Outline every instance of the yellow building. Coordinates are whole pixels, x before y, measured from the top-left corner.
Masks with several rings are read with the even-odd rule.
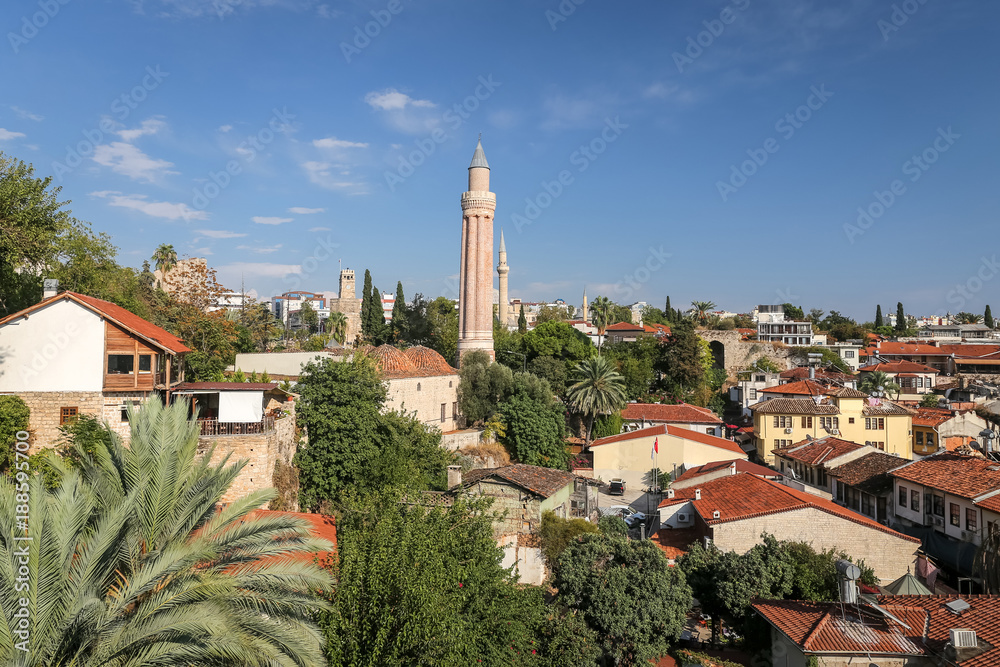
[[[856,443],[868,445],[906,459],[912,459],[912,413],[905,408],[884,399],[877,405],[870,405],[867,395],[857,390],[841,388],[829,388],[821,395],[803,392],[804,397],[793,397],[798,382],[773,388],[783,391],[781,395],[786,397],[765,400],[751,407],[754,421],[754,436],[758,458],[770,465],[774,463],[773,450],[805,440],[807,436],[817,439],[830,435]]]

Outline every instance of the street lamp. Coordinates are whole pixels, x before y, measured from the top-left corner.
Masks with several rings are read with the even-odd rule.
[[[518,356],[522,358],[523,364],[523,372],[526,372],[526,355],[524,354],[508,350],[502,350],[501,352]]]

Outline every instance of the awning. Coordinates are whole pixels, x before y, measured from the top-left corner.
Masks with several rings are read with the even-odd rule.
[[[263,415],[263,391],[234,391],[230,392],[219,391],[219,398],[218,421],[228,423],[246,423],[259,422]]]

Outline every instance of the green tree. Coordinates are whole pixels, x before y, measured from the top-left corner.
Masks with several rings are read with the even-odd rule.
[[[565,444],[566,431],[564,409],[561,404],[555,401],[547,382],[528,373],[515,373],[511,395],[500,403],[499,409],[504,425],[504,434],[501,441],[515,460],[526,464],[563,469],[567,466],[568,456]]]
[[[981,322],[983,318],[977,314],[963,311],[955,314],[953,317],[954,322],[961,324],[977,324]]]
[[[562,322],[572,318],[570,311],[573,306],[553,306],[545,305],[540,308],[535,320],[537,324],[551,321]]]
[[[994,327],[994,321],[989,304],[987,304],[985,310],[983,318],[983,323],[992,330]]]
[[[517,325],[518,331],[522,335],[527,332],[527,322],[526,318],[523,303],[520,307],[518,321]]]
[[[598,526],[584,519],[569,519],[561,518],[551,511],[543,513],[539,534],[542,552],[551,571],[555,571],[558,566],[559,557],[570,543],[582,535],[600,532]]]
[[[790,303],[783,303],[783,308],[784,314],[788,319],[796,321],[805,321],[805,315],[803,309]]]
[[[559,591],[558,601],[570,609],[578,610],[587,624],[599,636],[605,659],[622,666],[643,665],[650,659],[664,655],[683,630],[686,614],[691,602],[691,590],[679,568],[670,567],[666,558],[657,546],[648,540],[630,541],[622,537],[603,534],[585,534],[568,546],[559,559],[559,566],[553,584]]]
[[[815,308],[811,308],[809,315],[809,319],[815,327],[823,319],[825,312],[821,309]]]
[[[713,301],[692,301],[691,303],[693,315],[698,324],[703,325],[707,322],[709,311],[717,306]]]
[[[702,359],[702,351],[701,340],[694,331],[693,323],[684,319],[671,327],[671,334],[663,344],[661,353],[655,364],[655,370],[662,374],[662,383],[672,392],[692,391],[704,381],[705,369]]]
[[[424,344],[442,355],[448,361],[457,361],[458,321],[457,303],[443,296],[438,298],[426,305],[426,314],[429,330],[428,339]]]
[[[21,397],[14,395],[0,395],[0,473],[7,471],[15,459],[14,445],[17,440],[16,433],[20,431],[27,431],[29,427],[30,409]]]
[[[362,336],[367,340],[372,340],[373,334],[372,328],[373,320],[372,310],[373,304],[373,291],[372,280],[370,270],[366,269],[364,277],[362,295],[360,318]]]
[[[897,302],[897,311],[895,329],[898,332],[905,332],[907,329],[907,320],[904,308],[901,302]]]
[[[659,357],[663,353],[661,341],[653,337],[643,337],[633,342],[610,343],[604,347],[604,355],[615,362],[619,372],[623,377],[625,382],[627,398],[631,400],[641,400],[646,398],[650,393],[656,380],[655,365]]]
[[[402,487],[414,490],[444,487],[444,472],[452,456],[440,447],[440,433],[429,431],[412,417],[382,412],[387,393],[381,374],[373,359],[357,353],[349,360],[337,361],[326,359],[306,365],[295,389],[299,394],[298,421],[309,434],[308,444],[300,447],[294,461],[299,468],[300,503],[303,507],[315,508],[325,501],[334,501],[344,489],[351,488],[365,492],[388,487]]]
[[[888,374],[883,371],[874,371],[865,374],[858,387],[860,391],[870,394],[879,389],[887,395],[893,394],[898,396],[901,391],[900,387]]]
[[[470,424],[482,424],[499,411],[500,403],[513,393],[513,373],[511,369],[501,364],[493,364],[487,352],[477,350],[465,354],[459,371],[460,382],[458,389],[458,399],[460,412]]]
[[[674,320],[674,311],[671,306],[670,296],[668,295],[666,298],[664,310],[663,311],[664,315],[667,319],[666,323],[672,323]]]
[[[876,313],[874,323],[874,327],[877,328],[881,327],[885,325],[883,316],[880,305],[877,305]]]
[[[623,408],[627,400],[625,392],[624,380],[607,358],[595,357],[579,362],[571,377],[573,383],[567,390],[567,400],[572,409],[585,417],[587,423],[586,446],[591,443],[594,419],[600,414],[611,414]]]
[[[178,256],[172,244],[160,244],[153,253],[152,258],[155,268],[163,274],[168,272],[177,264]]]
[[[535,375],[548,381],[553,392],[558,395],[562,395],[566,392],[567,370],[565,362],[552,356],[547,355],[534,358],[527,366],[528,371]]]
[[[310,538],[306,522],[285,516],[255,517],[253,513],[273,496],[273,491],[259,491],[225,505],[220,501],[246,462],[209,464],[213,450],[198,456],[199,431],[183,403],[168,407],[153,399],[130,413],[132,436],[127,448],[114,433],[99,441],[95,453],[76,447],[80,467],[64,467],[56,489],[46,489],[41,475],[0,479],[0,523],[15,526],[16,494],[29,491],[28,533],[33,537],[27,563],[32,587],[26,608],[31,632],[29,653],[20,653],[10,623],[0,633],[0,659],[6,664],[57,666],[180,664],[246,665],[291,664],[319,666],[324,664],[320,632],[312,619],[327,606],[309,591],[331,589],[333,579],[310,561],[291,561],[288,556],[332,548],[329,543]],[[0,600],[9,620],[19,605],[15,545],[8,530],[1,537]]]
[[[533,641],[544,612],[540,590],[518,588],[515,576],[501,566],[501,553],[491,531],[494,513],[489,510],[488,501],[459,498],[449,507],[425,507],[411,502],[403,504],[400,494],[389,492],[364,500],[348,497],[338,522],[338,549],[337,586],[330,591],[331,612],[321,620],[327,640],[327,655],[331,665],[350,667],[465,667],[476,663],[490,666],[532,664]]]
[[[567,323],[550,321],[539,324],[522,337],[523,346],[529,363],[534,359],[541,356],[553,357],[562,361],[569,367],[596,354],[596,350],[587,336]]]
[[[616,412],[611,414],[598,416],[595,420],[593,428],[593,439],[598,439],[622,433],[623,420],[620,412]]]
[[[405,298],[401,281],[398,280],[392,313],[391,332],[391,342],[401,342],[407,340],[408,330],[406,313],[407,313]]]
[[[849,375],[853,374],[851,367],[835,352],[827,347],[815,346],[797,346],[792,349],[792,357],[799,363],[803,364],[807,363],[809,354],[821,354],[821,365]]]
[[[923,396],[920,402],[919,407],[928,408],[939,407],[941,396],[934,394],[927,394]]]
[[[303,301],[299,313],[300,323],[311,333],[317,333],[319,326],[319,317],[317,312],[308,301]]]

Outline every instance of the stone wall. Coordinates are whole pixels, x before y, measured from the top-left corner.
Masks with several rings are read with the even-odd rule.
[[[296,449],[294,416],[285,416],[275,421],[275,430],[263,434],[203,437],[199,439],[199,454],[206,452],[213,443],[215,448],[211,461],[215,465],[228,455],[230,465],[246,458],[247,463],[222,499],[225,502],[231,502],[252,492],[273,487],[273,478],[276,461],[280,460],[289,465]]]
[[[102,420],[127,443],[130,439],[130,424],[128,420],[122,418],[122,410],[132,403],[140,404],[147,399],[147,392],[109,392],[104,394],[104,402],[102,414]]]
[[[104,400],[103,394],[99,392],[20,392],[16,393],[26,404],[30,410],[29,429],[32,435],[31,442],[31,453],[37,453],[40,449],[53,447],[59,444],[61,436],[59,430],[62,407],[76,407],[79,414],[87,414],[103,420]]]
[[[734,550],[738,553],[744,553],[760,542],[761,534],[767,532],[779,540],[802,541],[810,543],[816,551],[834,548],[843,551],[856,560],[863,559],[867,565],[873,568],[882,585],[889,583],[904,574],[915,565],[915,555],[920,544],[835,515],[810,507],[720,524],[712,526],[714,543],[723,551]]]
[[[457,373],[453,375],[418,377],[392,378],[388,380],[388,391],[385,406],[386,410],[398,410],[415,415],[418,420],[428,427],[435,427],[443,432],[454,431],[457,426],[455,415],[457,409],[459,377]],[[441,404],[445,405],[445,420],[441,419]]]
[[[464,447],[473,447],[478,446],[481,442],[482,430],[478,429],[467,429],[444,433],[442,436],[441,446],[452,451],[456,451]]]
[[[752,340],[748,341],[743,340],[743,334],[737,331],[698,330],[696,335],[710,343],[718,341],[723,347],[724,351],[723,366],[731,378],[735,378],[737,373],[747,368],[760,357],[766,357],[775,363],[780,369],[785,370],[794,366],[791,360],[793,349],[786,346]]]

